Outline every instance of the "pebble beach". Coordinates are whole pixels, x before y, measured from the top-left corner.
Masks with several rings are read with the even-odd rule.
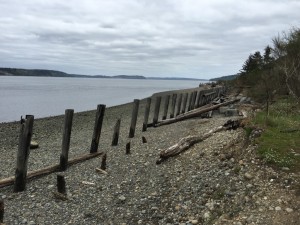
[[[175,157],[171,158],[159,165],[156,164],[160,150],[170,147],[184,137],[190,135],[201,135],[216,127],[223,125],[229,118],[214,112],[212,118],[195,118],[155,128],[149,127],[146,132],[141,132],[146,102],[144,98],[140,103],[135,137],[128,138],[132,107],[132,103],[106,108],[98,151],[107,154],[107,174],[97,172],[95,168],[100,168],[101,156],[70,166],[64,174],[66,180],[67,198],[62,200],[56,197],[56,172],[28,181],[26,191],[14,194],[12,186],[0,188],[0,197],[5,203],[4,225],[15,224],[115,224],[130,225],[138,224],[179,225],[204,224],[284,224],[283,218],[289,218],[289,224],[299,224],[299,202],[291,183],[286,182],[287,179],[298,180],[299,174],[287,173],[283,171],[275,171],[263,163],[255,154],[255,145],[244,145],[245,134],[242,128],[232,131],[223,131],[216,134]],[[39,148],[30,150],[28,171],[36,170],[52,165],[58,164],[61,150],[64,115],[35,120],[32,140],[38,142]],[[0,166],[0,180],[14,175],[20,125],[18,122],[0,124]],[[96,110],[74,113],[69,159],[88,152],[91,145]],[[121,126],[118,146],[111,146],[114,124],[121,117]],[[131,154],[125,154],[125,145],[131,142]],[[142,143],[142,136],[146,139],[148,143]],[[150,112],[149,123],[154,113]],[[157,95],[152,95],[152,102]]]

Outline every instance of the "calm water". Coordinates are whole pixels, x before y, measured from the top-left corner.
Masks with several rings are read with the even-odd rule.
[[[19,120],[21,115],[31,114],[38,118],[64,114],[65,109],[72,108],[77,112],[95,109],[98,104],[106,104],[106,106],[113,106],[133,101],[133,99],[140,99],[151,96],[155,92],[180,89],[197,87],[201,81],[151,80],[110,79],[72,78],[29,77],[10,77],[0,76],[0,122],[7,122]]]

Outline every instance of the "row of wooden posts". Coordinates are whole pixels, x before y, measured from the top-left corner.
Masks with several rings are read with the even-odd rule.
[[[49,173],[49,171],[64,171],[67,169],[68,165],[74,163],[100,155],[98,149],[103,120],[105,112],[106,106],[99,104],[97,108],[93,134],[89,153],[71,160],[68,159],[70,143],[71,132],[74,110],[70,109],[65,110],[65,118],[62,143],[62,151],[60,157],[60,161],[59,165],[53,166],[39,170],[44,173],[41,173],[34,171],[27,173],[27,167],[29,155],[31,139],[33,131],[34,115],[27,115],[25,119],[21,119],[20,133],[19,138],[19,144],[17,156],[17,164],[14,178],[3,179],[9,182],[12,181],[14,184],[14,192],[19,192],[25,190],[27,178],[32,177],[36,175]],[[217,87],[206,90],[199,89],[188,93],[176,93],[171,95],[157,96],[155,99],[154,111],[152,123],[148,123],[150,112],[152,98],[150,97],[146,99],[146,104],[142,129],[144,133],[150,126],[155,127],[159,121],[159,117],[162,99],[164,97],[164,102],[162,116],[162,120],[168,119],[167,116],[170,108],[169,117],[171,119],[176,117],[179,115],[202,106],[208,103],[225,92],[225,87]],[[140,100],[136,99],[133,102],[133,107],[130,127],[129,132],[129,138],[133,138],[135,134],[136,125],[138,114],[139,104]],[[112,147],[118,145],[119,133],[120,129],[121,119],[118,119],[114,127],[112,143]],[[64,177],[61,174],[57,174],[57,181],[58,193],[66,193]],[[0,223],[3,223],[4,207],[3,199],[0,199]],[[106,166],[106,154],[104,154],[102,158],[101,169],[98,170],[105,170]],[[130,154],[130,141],[126,145],[126,154]],[[143,143],[147,142],[143,136]],[[169,108],[169,103],[171,104]]]
[[[165,95],[162,117],[162,121],[167,119],[169,107],[170,109],[169,118],[173,118],[188,111],[192,110],[208,103],[221,94],[225,92],[225,87],[217,87],[212,89],[204,90],[199,89],[188,93],[178,93],[170,95]],[[14,191],[17,192],[24,191],[26,186],[27,174],[27,165],[29,156],[30,146],[33,129],[34,115],[27,115],[25,120],[21,120],[21,124],[17,157],[17,163],[14,181]],[[74,111],[73,109],[67,109],[65,112],[65,119],[62,144],[62,151],[60,157],[60,164],[56,167],[60,171],[65,171],[68,166],[68,157],[70,142],[72,123]],[[99,142],[106,106],[100,104],[97,108],[94,130],[89,155],[98,154],[98,150]],[[144,133],[150,125],[155,127],[159,120],[159,113],[162,100],[162,96],[156,96],[155,101],[153,119],[152,123],[148,123],[152,98],[150,97],[146,99],[146,105],[142,130]],[[129,132],[129,138],[134,138],[139,106],[139,100],[135,99],[133,102],[133,106],[131,122]],[[114,146],[118,144],[120,125],[121,121],[119,118],[114,126],[114,130],[112,144]],[[126,152],[130,152],[130,142],[128,147],[126,145]],[[171,101],[171,107],[168,106]],[[91,158],[90,156],[86,156],[86,158]]]

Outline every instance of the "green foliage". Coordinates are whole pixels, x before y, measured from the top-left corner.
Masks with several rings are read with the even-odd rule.
[[[270,104],[276,96],[284,94],[289,94],[299,102],[300,98],[300,29],[294,28],[288,33],[283,32],[283,35],[273,38],[273,46],[266,46],[263,55],[258,51],[253,54],[250,54],[248,58],[243,65],[239,75],[235,82],[235,86],[244,86],[248,87],[248,95],[258,102],[263,103]]]
[[[265,112],[261,112],[257,114],[253,121],[256,126],[264,127],[264,131],[261,136],[256,140],[258,145],[258,149],[257,151],[267,162],[279,167],[287,167],[291,168],[298,169],[300,162],[300,158],[295,156],[295,153],[300,153],[300,140],[299,136],[300,132],[300,106],[293,101],[289,99],[279,99],[275,104],[271,106],[270,111],[270,115],[267,117]],[[293,112],[286,109],[292,107],[294,108]]]

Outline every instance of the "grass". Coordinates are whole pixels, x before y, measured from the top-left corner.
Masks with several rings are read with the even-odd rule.
[[[280,99],[270,106],[270,111],[269,116],[266,116],[266,112],[259,112],[255,117],[252,122],[256,126],[258,126],[264,129],[264,131],[260,137],[256,139],[258,146],[257,152],[269,163],[274,165],[278,167],[287,167],[293,170],[300,171],[300,157],[295,155],[295,153],[300,153],[300,106],[296,104],[296,103],[289,99]]]

